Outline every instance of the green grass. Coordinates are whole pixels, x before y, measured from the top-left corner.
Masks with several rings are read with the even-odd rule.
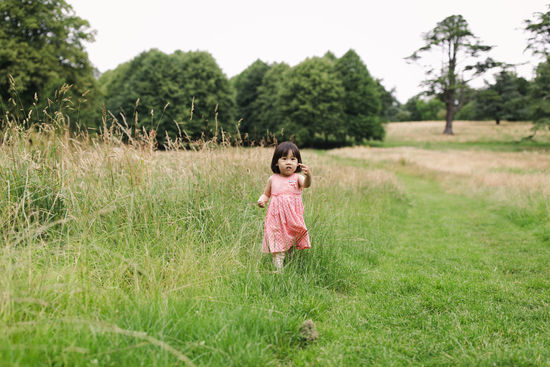
[[[384,169],[396,173],[400,188],[376,182],[360,182],[355,186],[339,186],[338,169],[348,165],[358,172],[375,168],[362,161],[330,158],[310,150],[302,153],[314,171],[313,187],[304,193],[305,217],[313,241],[311,250],[290,254],[283,275],[273,274],[269,256],[261,253],[262,228],[265,211],[253,206],[269,174],[267,165],[271,151],[236,149],[190,153],[167,152],[156,156],[131,150],[120,152],[104,146],[88,169],[81,168],[85,158],[74,156],[74,161],[61,154],[28,155],[28,147],[16,146],[0,160],[0,275],[0,365],[136,366],[207,365],[221,366],[338,365],[550,365],[550,279],[550,243],[549,210],[545,205],[526,207],[514,202],[497,202],[480,194],[448,194],[435,179],[392,164]],[[308,344],[299,338],[298,328],[304,320],[313,319],[319,332],[319,339]]]

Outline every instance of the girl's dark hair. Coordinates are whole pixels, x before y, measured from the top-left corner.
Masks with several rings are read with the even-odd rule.
[[[298,148],[294,143],[286,141],[281,143],[276,147],[272,160],[271,164],[271,168],[273,172],[279,174],[280,172],[279,168],[277,165],[278,161],[281,157],[286,156],[288,152],[292,152],[293,156],[297,159],[299,163],[302,163],[300,152]],[[301,167],[298,165],[295,172],[301,172]]]

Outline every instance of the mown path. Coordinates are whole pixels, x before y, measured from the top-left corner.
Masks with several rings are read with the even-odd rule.
[[[364,219],[363,233],[353,234],[359,237],[371,237],[367,245],[358,245],[353,257],[353,267],[364,269],[355,295],[344,297],[334,309],[340,345],[335,350],[346,350],[350,359],[343,362],[376,365],[547,365],[550,361],[550,352],[546,347],[550,342],[550,269],[550,243],[541,230],[547,225],[528,208],[524,210],[480,196],[446,192],[436,178],[401,167],[378,166],[396,173],[405,199],[381,208],[357,207],[358,213],[350,221],[349,228],[358,228],[354,218],[366,217],[371,213],[389,212],[376,221]],[[360,167],[369,166],[365,161],[334,158],[338,162]]]
[[[506,206],[481,197],[469,197],[465,195],[447,193],[437,183],[424,178],[401,174],[399,178],[404,185],[406,195],[409,200],[408,213],[402,224],[396,227],[397,232],[395,252],[401,258],[406,255],[405,259],[424,264],[424,267],[434,266],[434,270],[446,270],[453,265],[459,268],[467,267],[468,271],[490,270],[494,273],[505,274],[530,274],[537,269],[542,270],[536,266],[546,264],[550,254],[548,243],[544,243],[536,234],[537,218],[521,212],[516,208]]]
[[[536,219],[484,198],[447,193],[435,182],[428,178],[397,172],[408,202],[406,212],[387,226],[393,230],[393,240],[375,273],[382,284],[379,295],[371,298],[381,307],[369,309],[380,318],[373,342],[382,340],[388,350],[397,354],[388,359],[415,360],[422,363],[497,364],[542,364],[550,362],[550,353],[544,346],[550,344],[550,334],[544,325],[549,325],[550,275],[548,264],[550,257],[550,245],[538,236]],[[402,344],[395,345],[395,340],[400,340]]]

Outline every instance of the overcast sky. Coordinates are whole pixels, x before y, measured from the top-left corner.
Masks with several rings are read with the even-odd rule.
[[[359,54],[373,77],[382,79],[386,89],[395,88],[397,98],[402,102],[421,91],[419,84],[424,77],[423,68],[414,64],[407,64],[404,58],[423,45],[421,36],[449,15],[460,14],[466,18],[472,32],[486,44],[497,46],[491,53],[492,58],[509,63],[528,63],[516,69],[520,75],[530,79],[537,60],[524,50],[528,36],[523,30],[523,19],[533,19],[533,13],[546,11],[549,0],[379,0],[375,1],[365,0],[197,0],[193,1],[161,0],[68,0],[78,16],[89,21],[92,29],[96,30],[96,41],[86,45],[91,62],[103,73],[151,48],[156,48],[164,52],[199,50],[210,52],[228,77],[239,74],[258,58],[266,62],[285,62],[293,66],[310,56],[322,56],[328,49],[340,58],[350,47]],[[483,85],[480,79],[476,84]]]

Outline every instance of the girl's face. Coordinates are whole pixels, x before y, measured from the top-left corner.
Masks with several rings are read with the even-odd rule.
[[[287,153],[280,158],[278,160],[276,165],[277,165],[282,176],[289,176],[293,174],[296,170],[298,166],[298,159],[293,155],[292,151],[288,151]]]

